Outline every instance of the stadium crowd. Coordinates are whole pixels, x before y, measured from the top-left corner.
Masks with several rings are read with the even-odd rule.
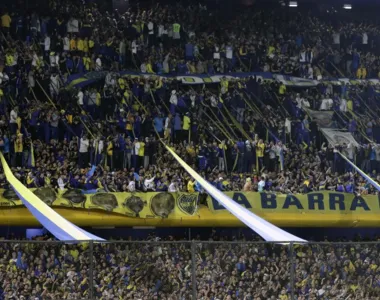
[[[196,280],[196,299],[208,300],[241,299],[248,300],[287,299],[360,299],[367,300],[378,299],[379,283],[379,270],[378,245],[362,241],[333,244],[327,243],[320,244],[312,243],[305,245],[286,245],[263,243],[256,237],[230,239],[214,233],[206,243],[198,240],[178,242],[172,237],[168,237],[165,241],[153,236],[144,241],[118,241],[111,243],[97,243],[61,244],[46,236],[34,238],[45,243],[25,243],[25,241],[5,242],[0,244],[1,259],[0,260],[1,276],[0,290],[2,299],[149,299],[182,300],[193,299],[193,280]]]
[[[88,190],[125,191],[202,191],[201,187],[185,172],[165,149],[163,141],[205,178],[220,190],[290,193],[305,193],[315,190],[331,190],[363,194],[376,192],[337,152],[341,152],[380,183],[380,148],[377,86],[364,82],[355,85],[327,83],[324,78],[342,75],[358,79],[379,78],[380,29],[376,25],[365,23],[336,22],[295,12],[255,10],[253,18],[251,9],[214,9],[201,5],[158,5],[147,8],[133,5],[125,14],[118,11],[107,12],[98,4],[67,1],[43,1],[30,12],[21,12],[19,7],[2,10],[0,42],[0,148],[16,176],[28,187],[80,188]],[[229,239],[214,235],[208,243],[195,240],[195,254],[190,243],[129,243],[66,244],[13,242],[0,243],[0,299],[154,299],[183,300],[192,299],[193,273],[195,267],[197,299],[291,300],[293,294],[296,299],[378,299],[380,283],[378,245],[361,243],[292,245],[248,244],[258,238],[234,239],[234,243],[210,243]],[[259,76],[237,78],[221,75],[220,82],[189,86],[176,79],[154,75],[212,74],[235,74],[234,72],[268,72],[319,80],[315,86],[292,87],[281,81],[265,81]],[[331,127],[347,130],[359,143],[329,144],[320,130],[321,120],[311,116],[309,109],[322,112],[332,111]],[[95,71],[105,76],[87,85],[67,84],[70,76]],[[147,73],[145,77],[119,76],[119,70]],[[0,171],[0,187],[9,188],[4,174]]]
[[[90,3],[84,4],[71,1],[50,1],[31,8],[26,12],[15,6],[13,10],[3,9],[1,17],[2,41],[2,52],[7,71],[16,74],[21,68],[28,75],[58,68],[62,77],[72,74],[104,69],[125,70],[137,69],[144,73],[167,74],[212,74],[236,71],[247,72],[260,71],[292,75],[307,78],[321,79],[323,75],[330,75],[340,76],[343,72],[346,76],[361,78],[377,78],[380,70],[379,58],[380,34],[379,27],[371,23],[340,22],[298,12],[284,11],[282,7],[271,7],[270,11],[236,6],[232,9],[222,6],[210,9],[206,5],[184,4],[167,5],[158,3],[153,8],[151,3],[132,6],[125,12],[114,11],[104,11],[102,4]]]
[[[377,75],[377,27],[368,25],[332,24],[296,13],[292,15],[261,12],[254,18],[239,10],[226,16],[222,10],[209,11],[207,6],[163,6],[147,9],[132,6],[124,15],[117,11],[102,13],[96,4],[76,6],[70,2],[57,3],[50,0],[48,9],[39,6],[32,14],[21,14],[16,10],[4,10],[2,14],[1,50],[4,61],[0,75],[1,149],[10,163],[15,174],[29,187],[51,186],[114,191],[154,190],[163,191],[197,191],[201,189],[173,159],[163,146],[163,140],[192,166],[220,190],[268,191],[286,193],[304,193],[314,190],[331,190],[365,193],[375,192],[338,154],[339,150],[377,180],[380,166],[380,152],[376,133],[380,123],[377,117],[377,87],[366,83],[355,85],[335,85],[324,82],[307,88],[293,88],[281,82],[268,82],[254,76],[238,79],[222,76],[219,83],[199,85],[186,85],[175,79],[153,76],[157,74],[224,73],[235,71],[268,71],[318,80],[337,71],[360,78]],[[318,120],[309,117],[306,108],[333,111],[332,126],[346,129],[360,142],[360,146],[350,144],[329,145],[320,131]],[[67,77],[75,73],[105,70],[105,78],[78,89],[65,87]],[[119,77],[117,70],[135,69],[152,76],[138,77]],[[0,174],[0,185],[7,187],[5,177]],[[229,17],[231,22],[221,22]]]

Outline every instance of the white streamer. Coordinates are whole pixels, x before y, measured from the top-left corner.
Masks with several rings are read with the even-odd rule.
[[[204,179],[185,162],[171,149],[165,145],[166,148],[181,165],[208,193],[221,204],[231,213],[259,235],[266,241],[279,242],[308,242],[277,227],[265,220],[259,217],[239,204],[211,185]]]

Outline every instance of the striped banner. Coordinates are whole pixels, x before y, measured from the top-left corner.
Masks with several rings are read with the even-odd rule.
[[[232,214],[267,241],[278,242],[308,242],[277,227],[256,215],[237,203],[233,200],[217,189],[210,184],[204,179],[185,162],[170,148],[164,144],[166,148],[185,170],[216,200],[221,204]]]
[[[0,151],[0,157],[3,169],[7,180],[10,184],[23,203],[38,221],[53,235],[59,240],[68,241],[73,241],[96,240],[101,241],[104,240],[83,230],[65,219],[56,212],[41,200],[31,191],[27,188],[14,176],[7,163],[2,153]]]

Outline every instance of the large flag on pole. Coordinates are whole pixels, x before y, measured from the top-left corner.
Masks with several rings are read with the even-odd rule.
[[[328,128],[333,127],[334,121],[333,123],[333,119],[334,111],[317,111],[306,108],[304,108],[304,109],[311,118],[317,123],[320,128]]]
[[[320,129],[330,144],[334,146],[337,145],[347,144],[347,145],[351,143],[353,146],[358,147],[359,145],[358,143],[350,132],[348,132],[327,128],[322,128]]]

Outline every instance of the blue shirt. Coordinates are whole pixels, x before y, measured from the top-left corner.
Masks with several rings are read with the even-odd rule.
[[[190,44],[186,44],[185,47],[185,56],[188,57],[193,57],[194,55],[194,45]]]
[[[159,117],[155,117],[154,120],[154,126],[157,131],[158,132],[162,132],[163,130],[163,118]]]

